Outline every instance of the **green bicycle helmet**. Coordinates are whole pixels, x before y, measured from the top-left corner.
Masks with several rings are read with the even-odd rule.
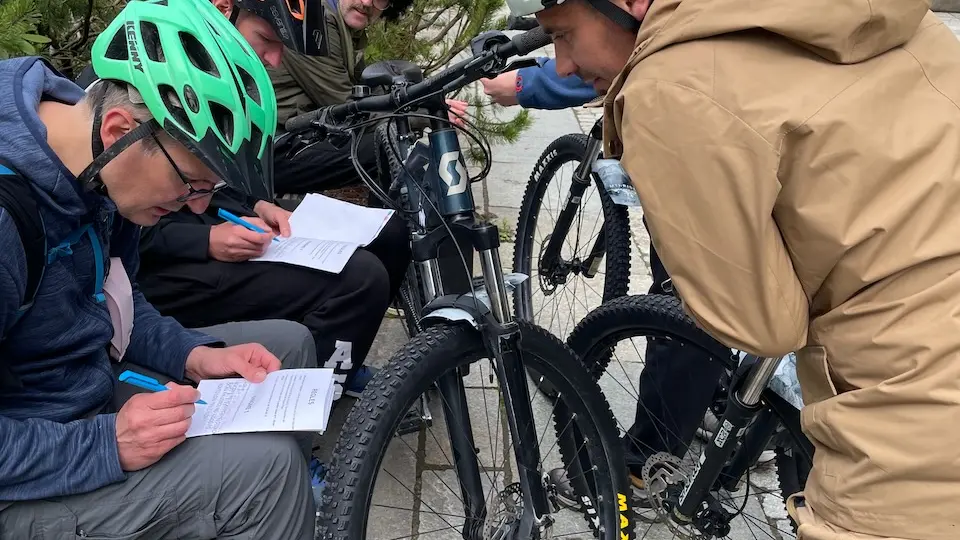
[[[93,69],[99,78],[123,83],[134,89],[155,120],[130,132],[105,152],[99,139],[99,120],[94,127],[95,161],[81,177],[88,189],[102,187],[97,174],[107,162],[128,146],[160,129],[183,144],[231,187],[256,198],[273,199],[273,140],[277,123],[276,97],[266,70],[252,48],[230,22],[207,0],[131,0],[96,40],[91,51]]]

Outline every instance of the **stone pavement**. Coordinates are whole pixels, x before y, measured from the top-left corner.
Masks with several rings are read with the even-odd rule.
[[[444,539],[460,538],[459,534],[449,530],[462,512],[456,476],[452,470],[448,438],[439,402],[435,401],[431,408],[436,423],[427,433],[413,434],[395,439],[385,460],[374,501],[377,510],[371,513],[369,539],[376,540],[399,538]],[[535,123],[513,145],[493,145],[493,163],[487,183],[490,210],[498,223],[509,223],[515,230],[523,195],[536,161],[547,146],[562,134],[589,132],[602,110],[580,108],[557,111],[531,111]],[[476,374],[471,374],[467,392],[475,436],[483,468],[485,492],[495,485],[499,492],[517,476],[505,441],[508,433],[499,411],[496,384],[489,381],[489,363]],[[749,476],[749,495],[742,491],[732,494],[737,509],[743,504],[743,514],[733,525],[730,540],[793,538],[780,497],[773,462],[759,465]],[[635,381],[643,365],[642,339],[631,350],[617,346],[617,370],[610,369],[600,383],[622,430],[631,423],[636,405]],[[629,293],[644,293],[650,285],[648,239],[640,220],[640,210],[631,209],[631,276]],[[369,359],[374,366],[385,362],[407,339],[399,320],[386,318]],[[582,301],[563,298],[569,308],[566,321],[545,321],[541,324],[563,338],[588,309],[599,305],[599,295],[587,293]],[[580,520],[560,516],[557,537],[592,539]],[[636,537],[656,540],[678,538],[664,526],[640,522]],[[544,400],[538,398],[534,403],[539,432],[551,412]],[[960,14],[940,13],[940,18],[960,36]],[[506,271],[512,269],[513,243],[503,243],[501,257]],[[330,434],[336,433],[348,407],[340,405],[331,420]],[[599,205],[588,201],[583,221],[586,225],[599,216]],[[333,436],[322,437],[318,454],[323,458],[332,450]],[[478,207],[483,199],[479,184],[474,190]],[[602,277],[598,277],[593,290],[602,290]],[[556,449],[553,454],[546,462],[556,464]],[[502,114],[507,116],[516,112],[506,108]],[[549,436],[541,447],[549,446]],[[619,377],[609,373],[620,370]]]

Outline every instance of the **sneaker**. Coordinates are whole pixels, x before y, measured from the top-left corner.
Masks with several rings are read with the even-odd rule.
[[[352,379],[345,387],[344,394],[351,397],[359,398],[363,392],[366,386],[379,370],[377,369],[366,366],[362,366],[354,375]]]
[[[312,457],[308,467],[315,504],[318,508],[321,503],[322,494],[326,484],[325,480],[325,476],[327,472],[325,465],[316,457]]]

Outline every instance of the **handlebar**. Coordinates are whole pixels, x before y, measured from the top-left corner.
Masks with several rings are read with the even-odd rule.
[[[485,71],[483,67],[492,62],[503,62],[511,57],[525,55],[550,43],[552,39],[539,27],[515,36],[508,42],[497,45],[472,57],[462,61],[420,82],[407,87],[401,87],[387,94],[368,97],[333,106],[324,107],[286,120],[284,127],[287,132],[303,131],[322,119],[328,119],[335,123],[341,122],[353,114],[391,111],[443,89],[456,81],[461,87],[482,77]]]

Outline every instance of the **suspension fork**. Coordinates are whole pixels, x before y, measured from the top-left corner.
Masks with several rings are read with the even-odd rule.
[[[552,233],[540,258],[542,268],[551,269],[557,264],[560,258],[560,252],[575,217],[581,205],[583,195],[590,184],[593,166],[601,150],[602,140],[592,137],[588,139],[586,154],[574,174],[566,204],[560,212]],[[598,246],[596,242],[590,255],[589,264],[583,265],[588,268],[598,265],[597,261],[602,257],[604,251],[597,253]],[[599,243],[604,236],[602,229],[601,234],[598,238]],[[600,244],[599,249],[605,251],[605,244]],[[593,274],[597,273],[593,269]]]
[[[705,503],[706,496],[715,483],[750,421],[762,408],[760,401],[762,393],[767,386],[782,359],[778,358],[763,358],[747,355],[746,361],[757,362],[750,370],[739,388],[731,394],[724,414],[717,431],[704,449],[695,471],[680,495],[678,505],[673,512],[673,519],[682,522],[690,522]]]
[[[486,509],[480,469],[463,379],[463,374],[458,367],[443,375],[437,382],[438,391],[440,395],[455,467],[460,486],[465,518],[462,536],[465,540],[478,540],[482,538],[483,526],[486,516]],[[444,294],[438,262],[435,258],[416,263],[420,278],[424,297],[431,300]],[[421,405],[427,412],[427,404],[421,395]],[[415,239],[421,240],[424,235],[414,235]]]
[[[550,514],[546,490],[541,478],[539,444],[527,381],[527,375],[519,349],[519,328],[513,318],[498,250],[499,238],[496,226],[486,225],[492,233],[487,239],[492,246],[485,249],[479,249],[481,268],[493,315],[499,325],[491,329],[487,337],[491,341],[500,382],[504,392],[504,400],[519,476],[525,511],[518,526],[513,532],[515,538],[539,538],[539,531],[545,526]]]

